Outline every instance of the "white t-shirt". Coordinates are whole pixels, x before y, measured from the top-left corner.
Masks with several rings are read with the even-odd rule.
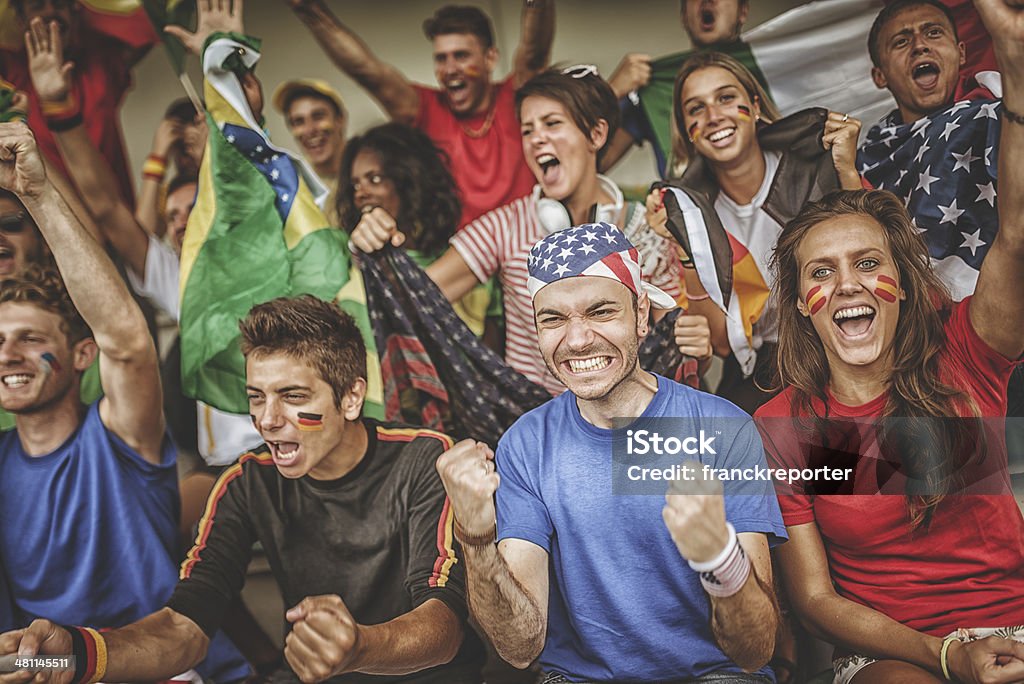
[[[222,466],[231,464],[242,454],[260,445],[263,440],[253,426],[250,417],[224,412],[197,401],[198,445],[200,455],[207,464],[213,466]],[[131,269],[127,269],[129,283],[138,294],[151,300],[153,304],[178,321],[179,314],[180,258],[169,245],[150,234],[146,259],[144,280],[140,280]]]
[[[714,206],[726,232],[747,249],[761,275],[764,285],[770,288],[773,284],[769,265],[772,254],[783,227],[762,209],[781,159],[781,155],[767,150],[764,154],[766,169],[763,182],[749,204],[739,205],[720,191]],[[778,343],[778,308],[773,297],[768,299],[760,316],[752,326],[752,338],[748,340],[740,317],[738,297],[734,286],[730,298],[729,314],[727,318],[730,345],[745,375],[749,375],[753,370],[757,350],[765,343]],[[734,269],[734,284],[737,275]]]

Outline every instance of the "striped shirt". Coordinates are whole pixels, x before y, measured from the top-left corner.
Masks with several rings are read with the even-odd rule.
[[[506,362],[530,380],[542,386],[553,395],[561,394],[566,387],[548,371],[540,353],[532,303],[527,288],[528,273],[527,258],[531,247],[546,234],[537,217],[537,203],[533,194],[515,200],[476,219],[451,238],[451,244],[463,258],[478,280],[485,282],[499,271],[504,297],[506,332]],[[644,279],[661,288],[674,298],[679,299],[681,274],[672,244],[654,233],[647,224],[643,207],[636,203],[629,203],[625,234],[640,252]]]

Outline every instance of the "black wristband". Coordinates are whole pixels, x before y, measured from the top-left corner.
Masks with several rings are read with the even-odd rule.
[[[46,123],[49,130],[56,132],[63,132],[71,130],[83,124],[83,118],[80,112],[70,117],[59,119],[46,119]]]

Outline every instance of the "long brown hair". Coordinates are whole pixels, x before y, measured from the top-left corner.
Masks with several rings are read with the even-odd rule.
[[[698,70],[711,67],[718,67],[726,70],[734,75],[752,102],[757,102],[760,108],[760,120],[767,124],[779,119],[781,115],[770,97],[750,71],[735,58],[720,52],[709,51],[697,53],[686,60],[680,68],[676,76],[673,95],[673,123],[671,131],[672,145],[672,158],[669,164],[669,175],[679,175],[688,163],[697,153],[685,129],[681,97],[684,84],[688,77]]]
[[[800,279],[797,249],[811,228],[829,219],[847,215],[862,216],[882,226],[906,299],[901,302],[894,338],[888,399],[880,426],[879,444],[884,454],[923,481],[923,487],[911,483],[907,493],[912,527],[926,526],[940,500],[957,487],[959,473],[975,453],[985,453],[979,421],[957,419],[979,416],[976,404],[968,395],[940,379],[939,359],[947,341],[943,325],[953,305],[948,292],[930,266],[927,249],[899,198],[887,191],[838,190],[807,206],[783,228],[771,262],[775,277],[774,293],[779,306],[778,372],[782,385],[794,387],[792,412],[797,416],[813,416],[816,429],[823,432],[827,417],[816,414],[813,398],[828,406],[826,391],[831,374],[823,346],[809,318],[798,313]],[[895,418],[940,420],[891,420]]]

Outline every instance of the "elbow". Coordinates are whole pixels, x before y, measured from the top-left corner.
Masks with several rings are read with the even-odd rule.
[[[528,668],[539,656],[543,649],[544,641],[544,637],[542,633],[538,638],[532,638],[520,644],[502,644],[494,643],[495,648],[499,655],[508,663],[517,669],[524,670]]]
[[[716,341],[712,340],[712,348],[714,355],[724,359],[729,357],[732,353],[731,347],[727,341]]]
[[[431,667],[446,664],[455,658],[461,647],[465,637],[465,624],[461,623],[453,630],[451,634],[438,648],[435,653],[434,661],[429,666]]]

